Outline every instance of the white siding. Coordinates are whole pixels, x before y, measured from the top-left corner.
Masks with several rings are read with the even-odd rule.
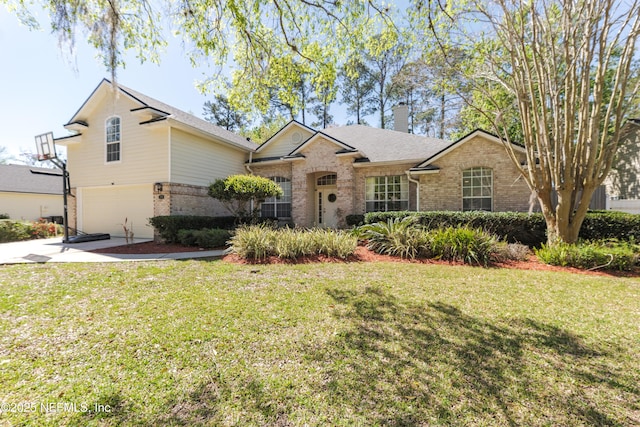
[[[171,129],[171,182],[192,185],[207,186],[217,178],[225,178],[230,175],[247,173],[244,164],[248,157],[247,153],[231,147],[223,143],[218,143],[198,137],[177,129]]]
[[[306,129],[298,126],[291,126],[290,128],[276,136],[275,139],[271,140],[267,146],[259,152],[254,155],[254,158],[280,157],[289,154],[303,142],[313,135],[313,133]]]
[[[82,118],[88,122],[89,127],[83,131],[81,143],[68,145],[68,162],[72,187],[80,187],[110,185],[127,185],[168,181],[168,148],[167,143],[168,127],[160,125],[148,126],[139,124],[141,119],[133,115],[130,110],[141,106],[123,94],[116,97],[108,90],[107,93],[91,112],[88,118]],[[121,116],[121,157],[119,162],[106,163],[106,141],[105,130],[106,120],[113,116]]]
[[[0,214],[8,214],[11,219],[20,220],[36,220],[41,217],[56,216],[63,216],[63,195],[39,194],[17,193],[0,192]]]

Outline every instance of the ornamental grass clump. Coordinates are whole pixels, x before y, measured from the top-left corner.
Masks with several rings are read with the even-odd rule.
[[[385,222],[379,222],[365,225],[359,228],[361,238],[367,241],[367,248],[381,254],[413,259],[419,257],[429,257],[430,253],[429,233],[425,231],[422,227],[418,227],[414,218],[410,217],[396,218],[389,219]]]
[[[446,227],[448,228],[434,230],[430,232],[430,249],[434,258],[451,261],[463,262],[467,264],[487,266],[491,261],[497,249],[497,239],[492,235],[480,229],[474,229],[466,227]]]
[[[239,227],[231,239],[231,252],[243,258],[257,260],[265,259],[269,256],[275,256],[285,259],[293,259],[306,256],[323,255],[345,259],[353,254],[357,246],[357,237],[347,232],[333,230],[315,229],[296,229],[286,228],[276,229],[259,225]]]
[[[542,245],[541,248],[535,250],[536,256],[543,262],[547,264],[559,266],[593,270],[600,269],[608,270],[629,271],[634,269],[640,265],[640,246],[633,241],[629,242],[611,241],[596,241],[592,242],[586,241],[580,242],[576,244],[560,243],[552,245]]]

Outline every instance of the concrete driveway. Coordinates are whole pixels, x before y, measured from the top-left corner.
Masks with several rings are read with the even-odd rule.
[[[69,244],[62,243],[62,237],[48,239],[41,239],[0,244],[0,264],[40,263],[59,262],[108,262],[139,261],[171,259],[182,259],[223,256],[223,251],[200,251],[165,254],[102,254],[87,252],[91,250],[125,245],[125,238],[114,238],[92,242]],[[150,239],[134,239],[134,243],[140,243],[150,241]]]

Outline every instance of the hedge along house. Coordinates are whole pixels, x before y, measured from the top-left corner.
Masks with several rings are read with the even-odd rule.
[[[114,85],[104,78],[64,127],[74,134],[55,140],[66,148],[73,196],[69,201],[69,221],[71,226],[85,232],[107,232],[114,236],[124,236],[124,221],[137,237],[152,238],[155,232],[148,224],[148,218],[161,215],[224,215],[228,214],[219,203],[207,195],[208,186],[215,179],[246,172],[244,164],[249,154],[256,146],[242,137],[119,84]]]
[[[502,141],[494,136],[479,130],[453,142],[395,131],[356,125],[331,128],[317,131],[293,120],[257,149],[250,157],[246,167],[250,172],[272,179],[280,184],[285,196],[268,200],[262,206],[262,216],[274,216],[301,226],[344,227],[346,215],[378,211],[403,210],[455,210],[530,211],[531,192],[507,153]],[[523,163],[525,157],[523,147],[514,146],[515,151],[521,154]],[[401,108],[399,116],[405,115]],[[395,128],[401,127],[397,121]]]

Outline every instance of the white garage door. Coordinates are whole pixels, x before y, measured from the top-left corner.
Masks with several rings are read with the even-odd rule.
[[[81,217],[79,214],[78,228],[87,233],[97,233],[101,232],[108,233],[115,237],[124,237],[123,225],[127,219],[127,225],[134,233],[134,238],[153,238],[153,228],[148,225],[148,218],[153,217],[153,191],[151,185],[136,185],[134,186],[117,186],[105,188],[99,188],[83,189],[80,202],[82,206]]]

